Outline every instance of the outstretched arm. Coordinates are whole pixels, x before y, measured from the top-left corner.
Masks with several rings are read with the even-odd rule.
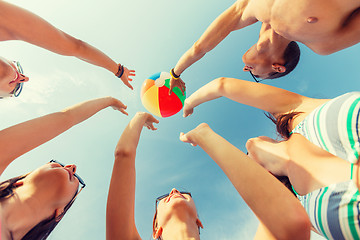
[[[105,97],[84,102],[71,107],[59,112],[53,113],[15,125],[0,131],[0,175],[10,163],[18,157],[59,135],[73,126],[87,119],[99,111],[107,107],[111,106],[125,114],[128,114],[125,112],[126,106],[120,101],[111,97]]]
[[[232,78],[218,78],[200,88],[185,100],[185,105],[183,110],[185,118],[193,113],[193,108],[205,102],[222,97],[226,97],[234,101],[260,109],[274,114],[285,113],[293,110],[305,112],[308,111],[309,106],[313,105],[322,100],[310,98],[282,89],[264,84],[251,82]]]
[[[311,224],[305,211],[298,200],[273,176],[269,172],[223,138],[217,134],[206,124],[201,124],[198,127],[186,134],[181,133],[180,140],[184,142],[188,142],[194,145],[199,145],[219,166],[224,172],[247,204],[266,227],[277,239],[310,239],[310,230]]]
[[[260,222],[255,235],[254,238],[254,240],[276,240],[276,237]]]
[[[124,130],[116,147],[115,154],[115,160],[108,195],[106,217],[106,239],[109,240],[130,240],[141,239],[139,234],[136,228],[134,216],[135,190],[135,161],[136,151],[143,126],[145,126],[149,129],[156,130],[152,123],[159,123],[153,116],[147,113],[137,113]]]
[[[232,6],[225,11],[213,21],[203,34],[194,44],[179,60],[174,68],[174,73],[179,76],[183,71],[202,58],[205,54],[213,49],[222,41],[233,31],[246,27],[257,22],[257,20],[254,13],[249,5],[250,0],[240,0],[235,2]],[[170,82],[170,92],[172,89],[173,85],[181,88],[183,86],[176,85],[182,83],[181,79],[176,81],[173,77]]]
[[[4,1],[0,1],[0,41],[11,40],[21,40],[38,46],[61,55],[72,56],[76,57],[91,64],[104,68],[115,74],[118,72],[118,64],[100,50],[84,42],[69,35],[53,26],[43,19],[29,11]],[[125,68],[124,74],[121,78],[125,85],[132,89],[132,88],[128,81],[131,81],[135,71]]]

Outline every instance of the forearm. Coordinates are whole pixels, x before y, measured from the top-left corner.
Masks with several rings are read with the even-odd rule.
[[[136,182],[135,161],[135,155],[117,154],[115,160],[112,173],[107,201],[106,218],[106,240],[133,239],[140,239],[135,223],[134,211],[135,207],[135,186]]]
[[[135,203],[135,189],[136,179],[135,168],[136,148],[137,148],[141,132],[145,121],[141,114],[137,113],[124,130],[116,147],[115,154],[115,160],[110,185],[107,203],[106,223],[107,225],[107,240],[118,239],[135,239],[140,238],[136,228],[134,215]]]
[[[183,54],[177,63],[174,68],[174,72],[178,75],[180,75],[188,68],[203,57],[209,50],[204,49],[200,49],[197,42],[192,46],[192,47]]]
[[[186,103],[189,104],[190,107],[194,108],[203,103],[222,97],[222,94],[220,90],[221,86],[220,81],[216,79],[205,85],[196,91],[190,96],[186,99]]]
[[[0,131],[0,147],[1,149],[0,164],[3,171],[11,161],[25,153],[50,140],[77,124],[87,119],[102,109],[112,105],[113,98],[107,97],[84,102],[59,112],[50,114],[24,122]],[[9,144],[15,142],[17,144]]]
[[[115,74],[118,70],[116,61],[115,62],[103,52],[87,43],[72,36],[55,27],[44,19],[25,9],[4,1],[0,1],[0,29],[2,29],[1,33],[0,40],[21,40],[59,54],[69,56],[73,56],[92,64],[105,68]],[[31,22],[31,29],[28,27]]]
[[[278,239],[286,239],[290,236],[294,239],[304,239],[309,238],[310,226],[306,213],[298,201],[280,182],[261,166],[251,159],[245,154],[218,135],[209,128],[204,128],[202,132],[197,135],[197,143],[219,166],[224,172],[247,204],[264,224]]]
[[[103,97],[105,98],[100,98],[87,101],[77,104],[71,107],[65,109],[60,112],[65,113],[66,119],[70,125],[71,126],[75,125],[89,118],[101,110],[113,105],[117,100],[111,97]]]
[[[143,127],[145,122],[145,120],[143,117],[144,113],[136,113],[135,117],[131,120],[125,129],[118,142],[115,151],[115,156],[119,154],[135,154]]]
[[[74,52],[74,56],[82,60],[94,65],[105,68],[114,74],[116,74],[118,70],[118,64],[103,52],[91,45],[85,42],[78,40],[80,45],[77,51]]]
[[[236,102],[260,109],[269,112],[274,113],[285,113],[294,110],[300,106],[307,98],[301,95],[279,88],[264,84],[247,81],[233,78],[229,78],[222,77],[213,81],[217,82],[217,87],[219,95],[230,99]]]
[[[238,3],[234,3],[234,4],[217,17],[209,26],[198,40],[194,44],[180,59],[176,65],[174,69],[175,73],[179,75],[186,69],[196,62],[202,58],[205,54],[213,49],[221,42],[233,31],[239,29],[239,26],[244,27],[254,22],[245,20],[245,24],[241,18],[243,9],[239,10]]]

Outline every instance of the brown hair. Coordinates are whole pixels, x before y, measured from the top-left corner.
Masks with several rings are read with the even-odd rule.
[[[273,114],[269,113],[265,113],[265,114],[276,126],[277,133],[283,138],[286,140],[290,137],[291,128],[290,127],[290,123],[295,117],[304,112],[291,112],[289,113],[281,114],[274,116]]]
[[[266,79],[273,79],[277,78],[282,77],[288,74],[294,70],[298,63],[300,58],[300,49],[298,45],[295,41],[291,41],[288,45],[284,52],[284,53],[283,57],[285,61],[284,65],[286,69],[285,72],[282,73],[276,72],[271,73]]]
[[[77,193],[77,191],[71,200],[65,207],[63,213],[62,213],[57,217],[55,217],[55,214],[49,218],[42,221],[32,228],[21,240],[45,240],[50,234],[74,202],[73,200]],[[1,201],[10,197],[14,194],[14,190],[16,187],[15,183],[20,180],[25,178],[28,174],[27,174],[20,176],[9,179],[0,183],[0,201]]]
[[[157,209],[156,209],[153,219],[153,233],[154,233],[157,226]],[[155,240],[161,240],[161,236],[160,236]]]
[[[289,139],[291,130],[290,126],[290,122],[300,114],[303,112],[289,112],[291,113],[280,114],[275,117],[275,116],[270,113],[265,113],[265,114],[276,126],[277,133],[283,138],[286,140]],[[274,176],[281,182],[296,196],[295,192],[293,190],[292,185],[288,177],[286,176]]]

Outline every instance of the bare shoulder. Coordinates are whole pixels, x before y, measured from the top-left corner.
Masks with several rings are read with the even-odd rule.
[[[304,114],[302,115],[307,115],[310,113],[319,106],[327,102],[332,99],[319,99],[302,96],[302,103],[295,109],[293,110],[296,112],[301,112]]]

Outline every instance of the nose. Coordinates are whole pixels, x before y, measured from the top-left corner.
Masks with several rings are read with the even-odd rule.
[[[29,77],[26,76],[22,74],[19,74],[18,77],[19,78],[15,81],[20,82],[25,82],[29,81]]]
[[[173,188],[170,193],[170,195],[177,193],[179,194],[180,193],[177,189]]]
[[[70,165],[66,165],[65,168],[68,168],[74,175],[76,173],[76,169],[77,169],[76,165],[72,164]]]

